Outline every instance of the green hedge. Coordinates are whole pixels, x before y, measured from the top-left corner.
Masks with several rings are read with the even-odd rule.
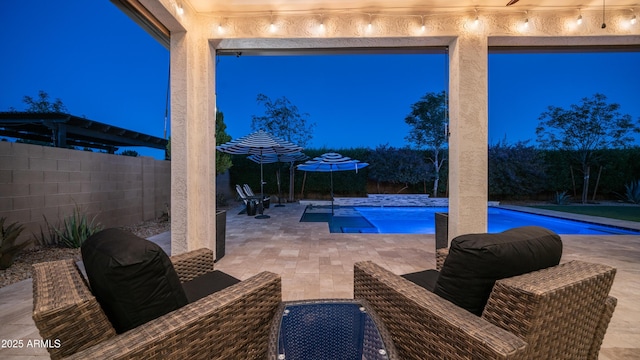
[[[576,196],[581,194],[583,179],[581,167],[570,152],[542,150],[520,144],[515,145],[494,145],[489,147],[489,198],[493,200],[520,199],[550,199],[555,192],[566,191],[573,196],[574,188],[571,173],[573,168]],[[608,149],[598,151],[598,162],[591,167],[591,176],[589,194],[589,200],[593,193],[601,166],[602,170],[597,191],[598,199],[618,199],[618,194],[624,194],[626,184],[640,178],[640,146],[626,149]],[[340,171],[333,174],[335,196],[363,196],[369,192],[377,192],[378,186],[368,178],[369,167],[358,171]],[[235,155],[230,173],[232,184],[249,184],[255,192],[259,192],[260,165],[247,160],[245,155]],[[330,173],[307,172],[304,187],[304,197],[329,198]],[[289,164],[263,164],[265,184],[265,193],[277,194],[276,171],[280,169],[283,195],[288,194],[289,182]],[[334,151],[343,155],[369,163],[369,155],[372,150],[365,148],[335,149]],[[403,193],[422,193],[431,191],[432,182],[413,184]],[[299,198],[306,172],[295,170],[295,197]],[[446,163],[441,172],[440,188],[441,194],[445,194],[448,180],[448,167]],[[305,154],[312,158],[333,150],[323,149],[305,149]],[[390,192],[403,186],[384,184],[380,188],[382,192]],[[424,151],[420,151],[421,156],[428,156]],[[376,163],[370,163],[371,168]]]

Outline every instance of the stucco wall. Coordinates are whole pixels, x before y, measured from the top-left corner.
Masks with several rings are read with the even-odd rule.
[[[40,228],[45,229],[44,216],[50,223],[55,224],[72,213],[76,206],[91,219],[96,215],[96,220],[106,227],[128,225],[156,218],[166,211],[170,201],[171,179],[170,161],[160,161],[147,157],[131,157],[8,142],[0,142],[0,217],[7,217],[7,223],[17,222],[25,226],[22,237],[40,233]]]

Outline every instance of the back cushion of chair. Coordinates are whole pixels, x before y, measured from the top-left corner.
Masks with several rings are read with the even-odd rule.
[[[471,234],[459,236],[452,240],[449,252],[435,286],[434,293],[479,316],[481,315],[496,280],[514,276],[557,265],[562,255],[562,243],[560,237],[552,231],[541,227],[527,226],[508,230],[498,234]]]
[[[120,229],[106,229],[87,239],[81,249],[84,264],[92,292],[112,323],[117,333],[122,333],[181,307],[187,304],[187,299],[178,277],[168,256],[157,244]]]

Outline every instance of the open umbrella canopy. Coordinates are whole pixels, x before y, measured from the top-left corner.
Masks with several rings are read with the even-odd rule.
[[[262,155],[254,154],[247,157],[250,160],[256,163],[264,163],[264,164],[280,162],[287,163],[301,161],[303,161],[309,158],[308,156],[301,152],[295,152],[297,153],[277,154],[264,154]]]
[[[333,212],[333,203],[334,199],[333,188],[333,182],[332,173],[335,171],[343,171],[354,170],[357,174],[358,169],[362,169],[370,164],[358,161],[360,160],[355,160],[337,153],[325,153],[319,157],[309,160],[302,164],[298,165],[297,170],[319,172],[330,172],[330,189],[332,214]]]
[[[369,165],[369,164],[343,156],[337,153],[326,153],[297,166],[298,170],[306,171],[325,172],[342,171],[353,170],[357,171]]]
[[[217,150],[227,153],[234,154],[254,154],[258,155],[271,154],[287,154],[300,152],[304,149],[299,146],[275,136],[262,130],[258,131],[245,136],[217,146]]]
[[[262,130],[258,131],[237,139],[215,147],[219,151],[232,154],[247,154],[260,156],[260,160],[266,154],[288,154],[301,152],[303,148],[285,140],[279,138]],[[261,178],[260,182],[261,198],[263,198],[264,192],[263,161],[260,161],[260,174]],[[269,217],[261,213],[257,218],[267,218]]]

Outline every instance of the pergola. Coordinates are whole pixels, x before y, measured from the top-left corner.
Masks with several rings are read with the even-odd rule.
[[[62,147],[75,146],[105,150],[113,155],[120,147],[145,147],[166,150],[168,140],[88,119],[63,113],[53,112],[42,113],[30,112],[0,112],[0,136],[51,144],[56,147]]]
[[[449,57],[449,112],[450,126],[449,151],[449,239],[463,233],[486,232],[488,191],[487,181],[488,161],[488,53],[494,51],[552,51],[593,50],[640,51],[640,27],[635,14],[640,11],[635,0],[585,0],[552,1],[548,0],[499,0],[477,1],[447,0],[302,0],[298,1],[254,0],[217,1],[205,0],[110,0],[170,50],[171,77],[172,191],[172,253],[176,254],[201,247],[215,248],[215,139],[210,135],[214,133],[216,104],[215,85],[216,79],[215,56],[224,53],[253,53],[257,54],[365,50],[373,51],[446,49]],[[528,82],[526,68],[513,77]]]

